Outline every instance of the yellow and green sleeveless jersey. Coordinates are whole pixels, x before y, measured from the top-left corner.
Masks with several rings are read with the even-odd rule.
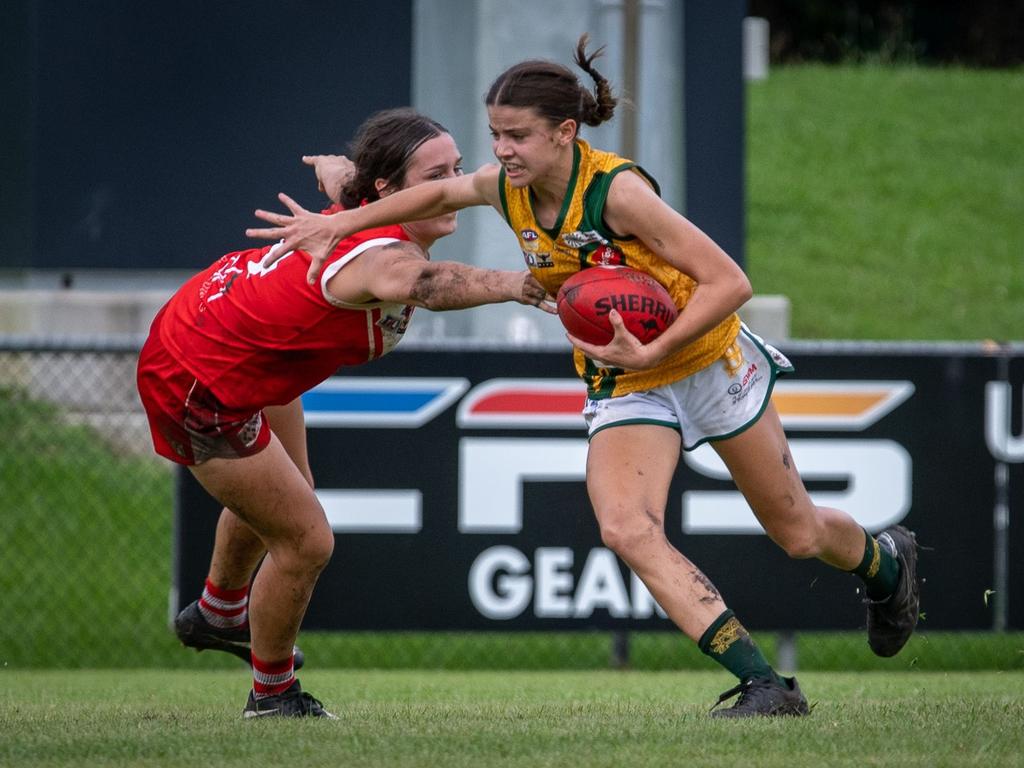
[[[592,265],[609,264],[625,265],[648,273],[665,286],[679,309],[685,307],[696,286],[696,282],[657,255],[635,236],[623,237],[611,232],[604,223],[603,210],[611,183],[616,174],[625,171],[637,172],[660,194],[657,182],[636,164],[612,153],[592,149],[587,142],[577,138],[575,142],[573,168],[565,200],[553,228],[546,229],[535,219],[529,188],[512,188],[501,170],[499,178],[499,188],[504,216],[516,235],[528,267],[536,279],[553,295],[571,275]],[[679,350],[653,369],[636,371],[601,366],[575,350],[574,359],[577,372],[587,384],[589,398],[598,399],[647,390],[682,379],[706,367],[725,355],[727,366],[741,324],[735,312],[709,332]]]

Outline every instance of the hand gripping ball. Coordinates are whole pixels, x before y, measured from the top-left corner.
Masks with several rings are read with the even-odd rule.
[[[627,329],[645,345],[656,338],[677,318],[677,308],[664,286],[646,273],[624,266],[596,266],[584,269],[570,277],[559,289],[556,301],[559,316],[564,327],[575,337],[596,345],[604,345],[610,342],[614,334],[608,315],[613,307],[620,313]]]

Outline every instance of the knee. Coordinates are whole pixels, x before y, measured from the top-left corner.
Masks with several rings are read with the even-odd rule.
[[[789,557],[795,559],[807,559],[816,558],[821,554],[821,549],[815,540],[807,537],[797,537],[784,543],[783,548]]]
[[[793,526],[781,531],[769,532],[772,538],[785,552],[791,559],[809,559],[819,557],[822,551],[821,540],[814,525],[806,526]]]
[[[771,503],[767,503],[755,509],[756,516],[773,542],[782,548],[790,558],[797,559],[817,558],[822,554],[827,536],[827,526],[819,508],[815,506],[806,493],[796,497],[788,495]]]
[[[634,554],[640,553],[654,544],[665,538],[663,526],[659,523],[652,519],[646,519],[641,522],[617,519],[603,521],[600,526],[601,539],[604,545],[628,562]]]
[[[335,541],[333,532],[326,520],[323,526],[319,527],[314,535],[310,536],[308,541],[304,547],[305,560],[319,572],[325,567],[332,557]]]
[[[279,541],[271,549],[279,566],[294,573],[304,573],[315,577],[320,573],[332,557],[334,545],[334,535],[327,521],[323,521]]]

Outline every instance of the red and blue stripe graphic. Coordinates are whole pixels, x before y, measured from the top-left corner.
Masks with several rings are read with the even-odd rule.
[[[430,421],[456,401],[469,387],[468,379],[461,378],[404,377],[332,377],[303,395],[302,400],[307,425],[313,427],[395,427],[416,428]]]
[[[585,429],[582,411],[586,398],[586,385],[579,379],[501,379],[490,380],[473,388],[460,404],[457,413],[457,422],[459,427],[482,428],[491,427],[520,428]]]
[[[586,398],[585,385],[578,379],[495,378],[471,388],[466,378],[398,377],[335,377],[302,396],[308,426],[418,427],[433,419],[461,398],[455,415],[460,428],[547,429],[585,429],[582,412]],[[787,430],[828,430],[860,431],[878,421],[914,394],[911,381],[822,381],[778,382],[772,397]]]

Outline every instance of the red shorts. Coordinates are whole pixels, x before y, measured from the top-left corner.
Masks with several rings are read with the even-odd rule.
[[[140,352],[137,374],[138,389],[149,423],[155,452],[182,465],[197,465],[211,458],[240,458],[258,453],[269,444],[271,433],[263,411],[249,412],[231,411],[218,401],[216,397],[176,360],[160,341],[157,323]]]

